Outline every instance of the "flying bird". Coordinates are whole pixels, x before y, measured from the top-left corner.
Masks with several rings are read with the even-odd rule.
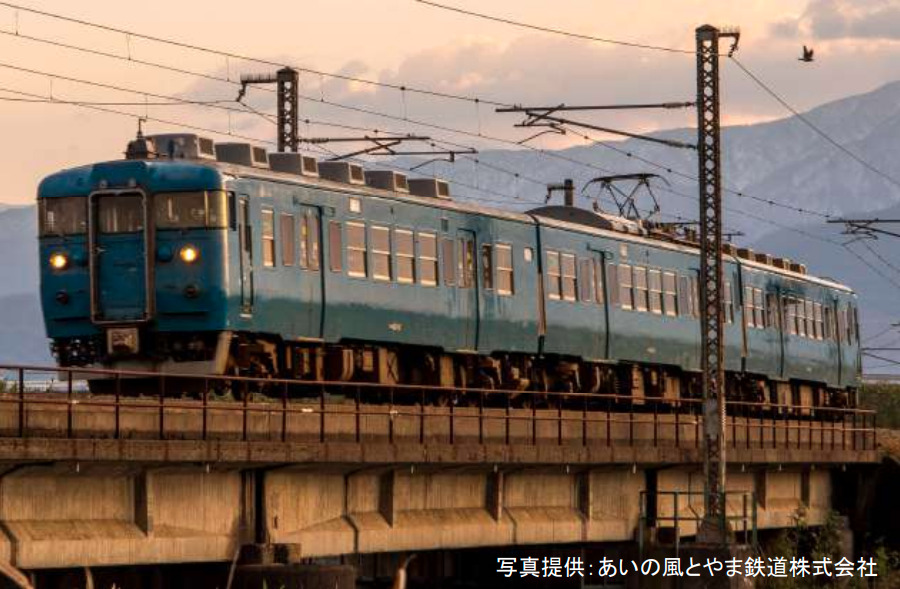
[[[798,58],[799,61],[808,62],[812,62],[813,60],[814,50],[804,45],[802,52],[802,57]]]

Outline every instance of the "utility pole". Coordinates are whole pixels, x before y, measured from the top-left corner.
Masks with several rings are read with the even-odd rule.
[[[278,108],[277,123],[278,129],[277,146],[278,152],[290,151],[297,152],[299,147],[298,126],[298,97],[299,75],[298,71],[289,67],[285,67],[277,71],[275,75],[267,74],[254,74],[241,76],[241,82],[242,86],[237,99],[239,103],[245,94],[247,85],[277,83],[277,92]]]
[[[726,459],[725,454],[726,414],[726,390],[725,386],[723,321],[722,200],[719,68],[719,39],[731,36],[733,42],[729,55],[736,49],[739,36],[737,31],[721,31],[709,24],[696,28],[697,87],[699,197],[700,245],[701,354],[704,422],[703,435],[705,482],[704,486],[705,516],[698,532],[698,541],[710,544],[724,544],[728,542],[725,494]]]

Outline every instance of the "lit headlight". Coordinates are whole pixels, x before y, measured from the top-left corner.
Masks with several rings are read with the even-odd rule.
[[[182,261],[189,264],[195,262],[199,257],[199,253],[198,249],[190,245],[188,245],[181,248],[179,255]]]
[[[67,267],[69,262],[68,258],[65,254],[61,253],[56,253],[51,256],[49,260],[51,267],[57,270],[62,270]]]

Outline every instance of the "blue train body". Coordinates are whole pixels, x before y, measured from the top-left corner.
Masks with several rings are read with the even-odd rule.
[[[516,389],[574,390],[662,396],[697,396],[700,365],[696,245],[630,221],[570,207],[552,206],[521,214],[455,203],[447,198],[424,196],[210,160],[175,158],[113,161],[61,171],[39,185],[41,288],[46,329],[60,364],[210,373],[275,374],[307,379],[422,383]],[[726,359],[731,395],[754,400],[818,404],[852,404],[860,370],[855,294],[843,285],[806,275],[800,266],[743,252],[726,252]]]

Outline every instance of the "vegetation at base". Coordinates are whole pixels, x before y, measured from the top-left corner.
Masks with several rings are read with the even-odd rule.
[[[777,557],[786,558],[788,565],[788,578],[763,577],[757,586],[766,589],[802,589],[820,587],[838,586],[850,589],[860,589],[872,587],[882,587],[887,588],[900,587],[900,553],[878,546],[861,554],[868,560],[871,556],[877,564],[875,571],[878,577],[860,578],[856,568],[860,555],[854,559],[854,577],[840,578],[821,576],[790,577],[790,559],[804,557],[810,562],[828,557],[832,564],[843,558],[841,537],[843,524],[840,516],[834,512],[829,513],[824,524],[820,526],[810,526],[806,523],[804,511],[800,510],[794,516],[794,526],[782,531],[763,551],[763,557]],[[829,567],[833,576],[835,572],[833,564]]]
[[[861,408],[877,410],[877,422],[879,427],[886,428],[900,429],[900,384],[864,384],[859,391],[859,404]]]

